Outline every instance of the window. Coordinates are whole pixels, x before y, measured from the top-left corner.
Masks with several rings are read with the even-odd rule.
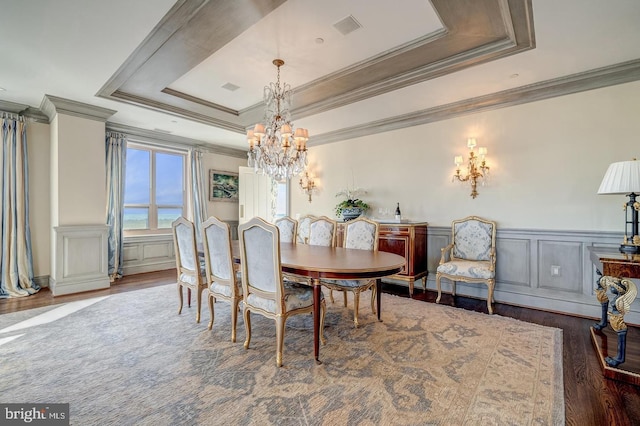
[[[184,214],[186,194],[185,188],[186,155],[180,152],[130,143],[127,150],[124,200],[124,213],[123,228],[128,234],[139,233],[166,233],[170,228],[173,221]]]
[[[288,215],[288,194],[289,184],[286,180],[282,182],[276,182],[276,192],[275,205],[274,220],[284,217]]]

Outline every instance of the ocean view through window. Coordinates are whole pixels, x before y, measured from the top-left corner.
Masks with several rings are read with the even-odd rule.
[[[123,228],[128,234],[135,233],[161,233],[169,231],[173,221],[184,214],[186,191],[186,155],[180,152],[134,144],[129,144],[127,151],[124,199],[124,213]]]

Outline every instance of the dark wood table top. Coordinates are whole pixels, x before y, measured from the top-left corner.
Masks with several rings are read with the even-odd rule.
[[[281,264],[283,272],[306,276],[311,278],[342,279],[361,279],[382,277],[400,272],[405,264],[405,258],[399,255],[387,252],[350,249],[339,247],[330,247],[301,244],[280,243]],[[239,243],[236,239],[232,244],[234,258],[239,262]]]
[[[327,247],[301,244],[281,243],[280,247],[281,253],[281,262],[283,271],[308,276],[314,278],[349,279],[376,278],[394,274],[400,272],[405,264],[405,258],[399,255],[387,252],[350,249],[339,247]]]

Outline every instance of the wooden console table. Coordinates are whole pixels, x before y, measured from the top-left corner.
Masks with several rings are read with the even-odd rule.
[[[605,377],[628,382],[640,386],[640,342],[635,339],[627,341],[629,330],[624,320],[624,316],[628,311],[637,294],[636,284],[629,278],[640,278],[640,255],[622,253],[608,249],[589,247],[590,257],[597,270],[598,276],[596,280],[596,295],[601,305],[601,321],[590,328],[592,342],[597,352]],[[612,294],[613,298],[609,299],[607,292]],[[613,330],[608,330],[609,323]]]
[[[428,223],[424,222],[398,223],[390,223],[380,222],[379,235],[379,250],[396,254],[403,256],[406,262],[403,271],[397,274],[386,277],[392,279],[403,281],[408,283],[410,296],[413,294],[414,284],[416,280],[422,279],[424,289],[426,289],[426,281],[428,272],[427,267],[427,231]],[[340,223],[338,228],[337,243],[338,247],[342,245],[344,224]]]

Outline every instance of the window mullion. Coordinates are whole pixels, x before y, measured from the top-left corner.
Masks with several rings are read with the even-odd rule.
[[[151,175],[150,179],[151,185],[150,192],[151,190],[150,199],[151,200],[150,207],[150,219],[149,217],[150,225],[150,229],[154,230],[158,229],[158,222],[157,217],[158,211],[156,203],[156,152],[152,149],[151,161],[151,165],[150,169],[151,171]]]

